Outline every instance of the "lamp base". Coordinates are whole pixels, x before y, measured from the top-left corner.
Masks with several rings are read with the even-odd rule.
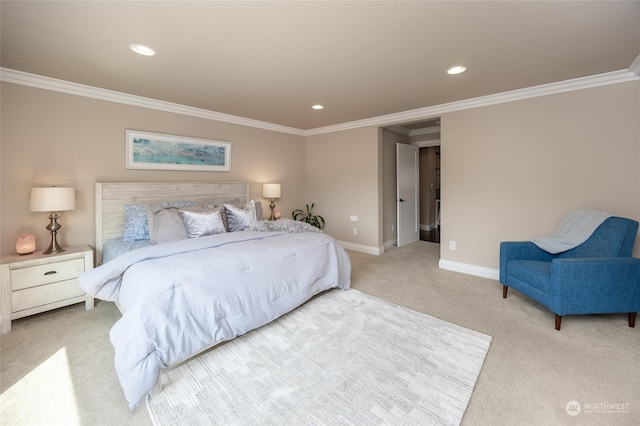
[[[43,254],[51,254],[64,252],[65,250],[59,246],[56,240],[56,237],[54,233],[53,233],[52,240],[49,246],[46,250],[41,253]]]
[[[50,220],[50,224],[45,228],[51,232],[51,242],[48,248],[42,253],[45,254],[52,254],[66,251],[61,247],[60,247],[57,241],[57,231],[62,227],[57,222],[58,215],[53,211],[48,217]]]
[[[269,220],[272,221],[276,220],[275,215],[274,217],[274,212],[275,206],[274,199],[271,199],[270,208],[271,210],[271,214]]]

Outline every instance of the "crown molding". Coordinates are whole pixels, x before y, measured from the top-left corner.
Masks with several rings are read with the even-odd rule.
[[[0,67],[0,81],[23,85],[48,90],[134,106],[190,116],[240,125],[296,135],[305,136],[305,132],[299,129],[222,113],[134,95],[48,77]]]
[[[417,129],[411,130],[410,135],[411,136],[415,136],[431,134],[440,133],[442,127],[438,126],[433,126],[435,127],[428,127]]]
[[[232,115],[139,96],[86,85],[6,68],[0,68],[0,81],[33,87],[129,105],[223,122],[302,136],[308,136],[372,126],[391,126],[408,122],[434,118],[446,113],[566,92],[640,80],[640,55],[628,70],[621,70],[516,90],[396,113],[312,129],[305,130]]]
[[[401,126],[388,126],[390,127],[386,127],[386,129],[392,131],[396,133],[402,134],[408,136],[412,135],[411,134],[411,130],[405,127]]]
[[[308,136],[371,126],[384,126],[397,125],[404,122],[423,120],[437,117],[443,114],[452,112],[510,102],[566,92],[640,80],[639,76],[631,70],[622,70],[552,83],[490,95],[417,109],[334,125],[307,130],[304,135]]]
[[[438,146],[442,145],[441,144],[441,139],[433,139],[431,140],[419,141],[415,141],[410,144],[416,146],[420,148]]]
[[[440,133],[440,126],[428,127],[417,129],[410,129],[401,125],[391,126],[384,127],[388,130],[401,134],[408,136],[417,136],[431,134]]]

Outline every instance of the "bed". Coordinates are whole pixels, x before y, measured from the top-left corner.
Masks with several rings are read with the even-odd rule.
[[[349,289],[351,265],[348,255],[335,239],[303,223],[290,221],[267,222],[255,220],[244,223],[236,222],[255,213],[255,203],[248,199],[248,183],[145,183],[96,183],[96,264],[101,265],[79,277],[81,288],[98,299],[115,302],[123,314],[110,331],[110,338],[115,350],[115,367],[129,406],[133,410],[149,393],[161,390],[161,372],[185,361],[214,346],[265,324],[294,309],[317,294],[332,288]],[[163,229],[156,214],[180,214],[189,238],[176,238],[154,244],[130,238],[132,216],[140,215],[139,208],[147,212],[147,238],[151,238]],[[217,227],[220,214],[214,211],[225,211],[225,231],[192,235],[192,230],[201,231],[204,223]],[[115,239],[129,248],[104,260],[105,247]],[[192,226],[194,216],[198,226]]]

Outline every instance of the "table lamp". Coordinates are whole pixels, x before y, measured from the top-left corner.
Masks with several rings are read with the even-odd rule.
[[[271,215],[269,219],[271,221],[275,220],[274,211],[275,207],[274,198],[281,198],[281,185],[274,183],[267,183],[263,185],[263,197],[271,199],[270,207],[271,211]]]
[[[66,251],[60,247],[57,242],[57,233],[61,227],[57,222],[58,217],[57,212],[62,211],[66,211],[75,209],[75,188],[50,187],[43,188],[31,188],[30,210],[36,212],[50,212],[49,218],[51,222],[45,228],[51,232],[51,242],[49,246],[42,254],[51,254]]]

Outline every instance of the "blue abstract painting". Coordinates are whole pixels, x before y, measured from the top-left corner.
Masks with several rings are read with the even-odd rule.
[[[168,170],[196,170],[219,171],[230,171],[230,143],[226,142],[207,140],[198,140],[191,138],[182,138],[177,136],[163,135],[127,131],[127,168],[159,169]]]

